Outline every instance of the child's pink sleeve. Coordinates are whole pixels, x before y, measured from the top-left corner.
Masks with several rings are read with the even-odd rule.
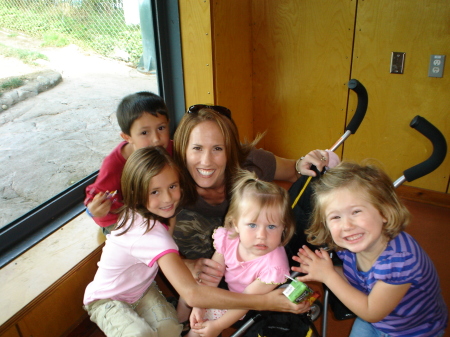
[[[229,231],[223,227],[219,227],[214,230],[214,232],[212,236],[214,241],[213,242],[214,247],[216,251],[217,252],[223,255],[225,255],[224,254],[226,250],[226,239],[228,234],[229,236]]]

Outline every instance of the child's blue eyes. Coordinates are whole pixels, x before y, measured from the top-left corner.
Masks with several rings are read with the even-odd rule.
[[[250,223],[247,225],[251,228],[257,228],[258,226],[258,225],[254,223]],[[272,224],[270,225],[267,226],[267,227],[272,230],[277,228],[277,226]]]

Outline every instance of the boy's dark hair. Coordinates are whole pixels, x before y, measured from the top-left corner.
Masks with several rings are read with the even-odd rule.
[[[148,113],[154,116],[161,115],[165,116],[169,122],[169,113],[163,98],[151,92],[146,91],[142,91],[127,96],[123,98],[118,107],[116,112],[118,123],[123,133],[130,136],[130,129],[135,120],[142,116],[143,113]]]

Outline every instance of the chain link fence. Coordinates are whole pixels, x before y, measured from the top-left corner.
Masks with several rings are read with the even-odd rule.
[[[138,66],[143,51],[139,13],[139,5],[138,0],[0,0],[0,27],[25,33],[43,40],[45,45],[62,46],[72,43],[87,49],[91,49],[100,54],[107,57],[124,60]]]

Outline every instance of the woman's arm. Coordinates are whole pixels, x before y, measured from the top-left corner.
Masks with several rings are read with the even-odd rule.
[[[344,305],[359,317],[368,322],[378,322],[395,309],[408,290],[411,284],[394,285],[388,284],[382,281],[377,281],[371,292],[367,295],[355,288],[333,268],[331,259],[328,254],[323,250],[312,252],[308,247],[304,246],[300,251],[298,256],[295,260],[301,263],[301,267],[292,267],[293,270],[302,272],[308,275],[296,278],[302,282],[315,281],[324,283],[339,299]]]
[[[159,258],[158,263],[163,273],[175,289],[186,301],[189,306],[193,306],[205,308],[232,309],[248,309],[274,311],[291,312],[296,314],[306,312],[310,307],[306,304],[295,304],[291,302],[282,294],[283,290],[279,289],[264,295],[253,295],[233,293],[219,288],[200,286],[196,281],[177,253],[168,253]]]
[[[248,310],[233,309],[227,311],[224,315],[216,320],[212,321],[199,322],[199,323],[192,327],[195,332],[202,336],[218,336],[222,331],[231,326],[241,318],[247,314]],[[253,281],[244,291],[245,294],[265,294],[271,291],[276,288],[277,284],[265,284],[258,280]]]

